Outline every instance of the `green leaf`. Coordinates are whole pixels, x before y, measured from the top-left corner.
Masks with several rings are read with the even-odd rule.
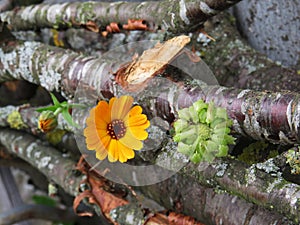
[[[191,119],[192,119],[193,123],[198,123],[199,122],[199,118],[197,114],[197,112],[194,107],[190,106],[192,107],[189,107],[189,111]]]
[[[214,104],[213,101],[210,101],[207,110],[206,124],[207,123],[209,124],[214,120],[215,116],[216,109]]]
[[[197,112],[198,112],[203,109],[207,109],[208,105],[207,103],[203,103],[205,102],[201,99],[196,102],[192,104],[194,105],[193,106]]]
[[[55,207],[56,205],[57,204],[55,200],[48,196],[34,195],[32,198],[33,201],[37,204],[44,205],[48,206]]]
[[[35,111],[39,112],[48,111],[54,111],[52,112],[57,111],[55,110],[59,107],[52,105],[50,106],[37,108]]]
[[[180,118],[185,120],[188,121],[190,120],[190,116],[189,109],[188,108],[184,108],[178,111],[179,117]]]
[[[58,100],[57,99],[54,94],[50,93],[50,95],[52,99],[54,105],[58,107],[60,106],[60,104]]]
[[[87,108],[87,106],[83,104],[71,103],[73,104],[69,104],[69,107],[72,108],[78,108],[83,109]]]
[[[179,133],[183,131],[184,129],[188,128],[188,122],[186,120],[180,119],[176,121],[173,126],[174,126],[176,132]]]
[[[178,152],[182,153],[189,156],[193,154],[193,150],[192,146],[184,144],[185,143],[179,142],[178,145]]]
[[[64,108],[69,107],[69,104],[65,101],[64,101],[60,103],[60,107]]]
[[[200,162],[202,158],[200,154],[199,153],[195,153],[191,156],[193,157],[190,157],[190,160],[194,163],[199,163]]]
[[[229,147],[226,145],[220,145],[219,147],[219,151],[216,156],[219,157],[223,157],[228,155],[228,153]]]
[[[216,118],[223,118],[225,119],[229,116],[227,116],[227,112],[225,108],[217,107],[216,110]]]
[[[72,117],[68,111],[68,110],[66,107],[65,110],[64,108],[62,112],[61,112],[63,117],[70,125],[75,127],[77,128],[79,127],[78,124],[77,124],[73,121]]]

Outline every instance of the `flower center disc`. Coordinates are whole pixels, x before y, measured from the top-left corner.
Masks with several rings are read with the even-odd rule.
[[[121,120],[113,120],[112,122],[107,125],[107,132],[111,137],[111,138],[115,139],[119,139],[123,137],[125,135],[126,131],[126,127],[124,126],[124,122]]]

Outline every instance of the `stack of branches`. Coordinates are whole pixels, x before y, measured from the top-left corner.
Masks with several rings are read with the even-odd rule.
[[[213,70],[222,86],[214,85],[205,85],[205,91],[197,91],[197,82],[186,81],[186,77],[180,77],[175,80],[181,87],[184,82],[184,93],[173,93],[164,89],[166,96],[177,96],[178,104],[175,108],[172,101],[154,102],[155,110],[161,118],[167,118],[170,125],[178,115],[178,108],[187,107],[185,99],[213,101],[219,106],[226,108],[229,116],[233,121],[233,131],[237,138],[237,144],[231,154],[237,156],[215,159],[212,163],[203,162],[199,164],[188,163],[177,173],[163,182],[146,186],[132,187],[125,183],[117,184],[107,180],[91,171],[83,161],[76,162],[79,158],[79,152],[74,141],[74,127],[69,126],[63,119],[59,120],[60,132],[54,135],[55,141],[37,130],[38,114],[35,107],[29,104],[12,106],[4,103],[0,109],[0,143],[5,147],[5,151],[23,159],[61,187],[67,193],[75,196],[74,207],[76,211],[81,200],[85,198],[90,199],[85,203],[96,206],[95,212],[104,215],[105,219],[115,224],[133,224],[128,218],[135,218],[134,224],[226,224],[297,224],[300,220],[299,199],[300,195],[299,176],[290,176],[290,169],[286,164],[286,151],[300,142],[299,127],[300,109],[296,70],[288,69],[272,62],[245,44],[237,32],[229,14],[216,15],[239,1],[230,1],[167,0],[154,2],[97,2],[53,4],[40,4],[7,10],[11,6],[7,0],[1,6],[0,21],[1,19],[0,80],[2,87],[17,92],[21,90],[19,81],[30,82],[24,84],[26,92],[33,88],[31,84],[41,86],[48,92],[55,92],[68,101],[73,101],[80,82],[86,79],[88,85],[98,88],[97,93],[105,92],[107,96],[117,96],[123,93],[121,89],[131,83],[127,76],[119,83],[101,56],[104,52],[125,42],[154,38],[166,40],[177,34],[193,32],[191,46],[196,52],[205,51],[205,60]],[[203,46],[197,40],[205,23],[209,18],[210,26],[206,29],[216,41]],[[166,143],[156,153],[154,161],[169,152],[176,152],[176,145],[167,134]],[[146,205],[143,195],[159,203],[166,211],[157,210]],[[141,96],[135,100],[151,111],[146,99]],[[244,148],[250,151],[250,158],[238,157]],[[89,183],[90,190],[78,190],[81,183]],[[277,155],[267,159],[271,149],[280,151]],[[103,79],[99,79],[99,72],[108,76],[102,85]],[[61,149],[71,153],[71,157],[64,157]],[[74,173],[74,169],[80,171],[80,175]],[[112,34],[125,31],[127,34]],[[80,215],[91,215],[86,211]],[[54,38],[49,39],[51,31]],[[51,144],[42,144],[50,140]],[[132,30],[143,30],[136,33]],[[102,42],[99,48],[98,41]],[[161,76],[167,73],[160,72]]]

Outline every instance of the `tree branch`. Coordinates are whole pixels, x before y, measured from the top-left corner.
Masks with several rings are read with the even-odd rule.
[[[199,28],[206,20],[240,1],[236,0],[231,1],[225,0],[220,1],[214,0],[207,0],[203,1],[197,0],[165,0],[157,2],[156,1],[138,2],[117,2],[113,3],[101,2],[68,3],[51,5],[43,4],[21,8],[20,9],[1,13],[0,18],[2,22],[6,22],[12,30],[30,30],[47,27],[54,28],[63,28],[84,26],[97,32],[113,22],[119,24],[126,25],[129,19],[141,20],[147,25],[149,30],[155,30],[159,27],[174,33],[178,33],[188,31]]]
[[[185,175],[178,174],[167,180],[162,183],[158,183],[150,186],[139,187],[138,189],[142,191],[155,200],[160,202],[164,206],[169,209],[185,213],[194,217],[200,221],[205,221],[209,224],[221,224],[221,221],[229,221],[236,225],[242,224],[246,221],[253,221],[252,225],[257,221],[263,221],[263,224],[274,224],[276,220],[280,224],[286,224],[288,220],[281,215],[264,209],[236,197],[220,191],[219,193],[210,188],[206,188],[199,183],[200,179],[195,182]],[[73,166],[74,162],[67,158],[62,156],[53,148],[41,145],[39,141],[28,134],[8,129],[0,129],[0,142],[6,147],[8,151],[16,154],[38,169],[47,176],[49,180],[52,179],[67,192],[74,196],[78,195],[76,189],[80,183],[85,178],[82,176],[74,176],[71,170]],[[213,182],[218,181],[222,172],[222,166],[217,167],[215,163],[208,170],[212,168],[212,173],[218,172],[216,177],[209,180]],[[193,173],[188,168],[185,173]],[[291,194],[296,195],[297,192],[293,192],[291,188]],[[282,211],[284,215],[288,211]],[[292,212],[297,214],[296,209]],[[233,215],[232,211],[238,212]],[[276,197],[276,192],[272,196]],[[35,145],[39,142],[39,146]],[[244,215],[241,217],[236,215]]]
[[[27,129],[31,133],[36,134],[42,132],[38,130],[38,118],[40,114],[40,113],[35,110],[39,107],[30,107],[29,105],[13,106],[8,105],[10,106],[0,107],[0,127],[4,127],[8,126],[15,129]],[[69,125],[60,113],[58,116],[58,124],[57,128],[60,129],[68,131],[72,131],[75,129],[70,124]],[[12,119],[11,117],[14,112],[17,118],[18,115],[18,118]]]
[[[0,225],[10,225],[24,220],[33,219],[39,219],[53,221],[66,222],[70,222],[75,221],[77,217],[74,213],[72,209],[66,210],[61,209],[44,205],[33,205],[21,204],[6,212],[0,214]]]
[[[243,199],[225,192],[221,189],[215,188],[208,188],[199,184],[199,182],[186,175],[177,173],[170,178],[160,183],[136,188],[146,195],[150,197],[167,208],[184,213],[191,216],[208,225],[215,225],[230,224],[234,225],[249,224],[254,224],[270,225],[274,223],[277,224],[294,224],[286,218],[284,214],[279,214],[271,210],[266,209],[249,202],[247,202]]]
[[[290,69],[270,60],[263,54],[250,47],[237,31],[236,25],[233,17],[227,12],[223,12],[212,18],[208,22],[208,24],[204,30],[217,40],[204,46],[196,46],[200,51],[204,51],[204,55],[203,59],[207,63],[214,73],[221,85],[238,88],[260,90],[266,90],[277,91],[288,90],[296,92],[300,92],[300,86],[298,85],[299,75],[296,69]]]
[[[55,148],[43,145],[42,145],[40,141],[30,135],[15,131],[2,129],[0,131],[1,135],[0,140],[3,145],[11,152],[18,155],[21,158],[28,162],[33,166],[37,168],[45,175],[56,183],[60,185],[66,192],[74,196],[78,193],[78,189],[80,182],[85,178],[82,176],[75,176],[73,172],[71,172],[75,170],[75,162],[67,158],[63,158],[59,152]]]
[[[198,83],[192,82],[186,78],[180,80],[178,85],[183,86],[179,83],[185,81],[186,85],[176,93],[168,87],[159,87],[164,84],[157,84],[160,89],[162,99],[157,98],[145,101],[144,96],[136,96],[139,102],[147,109],[153,105],[157,106],[157,111],[162,118],[168,118],[170,123],[176,118],[178,108],[187,107],[197,100],[202,99],[206,101],[213,101],[218,105],[227,109],[230,118],[233,119],[233,129],[238,133],[249,136],[259,140],[264,139],[272,142],[285,144],[300,143],[300,131],[299,120],[300,108],[299,104],[300,94],[292,92],[260,92],[249,90],[242,90],[231,88],[207,86],[202,86]],[[0,67],[3,68],[0,72],[0,82],[10,79],[23,79],[44,86],[48,91],[61,90],[64,96],[71,99],[81,80],[91,92],[91,87],[98,87],[95,91],[98,96],[110,97],[122,94],[124,91],[117,83],[111,71],[113,67],[120,67],[114,59],[111,61],[105,61],[94,57],[86,57],[71,51],[49,46],[34,42],[29,42],[19,43],[13,42],[13,51],[10,46],[2,46],[0,50]],[[175,105],[168,101],[162,101],[163,96],[173,96],[172,101]],[[145,89],[149,93],[154,92],[151,88]],[[161,109],[170,109],[162,111]]]

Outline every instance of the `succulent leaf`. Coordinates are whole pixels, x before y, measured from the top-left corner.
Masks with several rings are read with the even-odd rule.
[[[174,122],[174,129],[175,133],[173,140],[178,143],[178,151],[190,157],[190,160],[195,163],[198,163],[202,161],[206,161],[211,162],[216,157],[222,157],[227,155],[229,149],[228,144],[234,144],[235,138],[230,135],[230,126],[232,125],[232,121],[228,117],[226,110],[223,108],[218,107],[212,102],[206,103],[202,100],[199,100],[188,108],[184,108],[178,111],[178,120]]]

